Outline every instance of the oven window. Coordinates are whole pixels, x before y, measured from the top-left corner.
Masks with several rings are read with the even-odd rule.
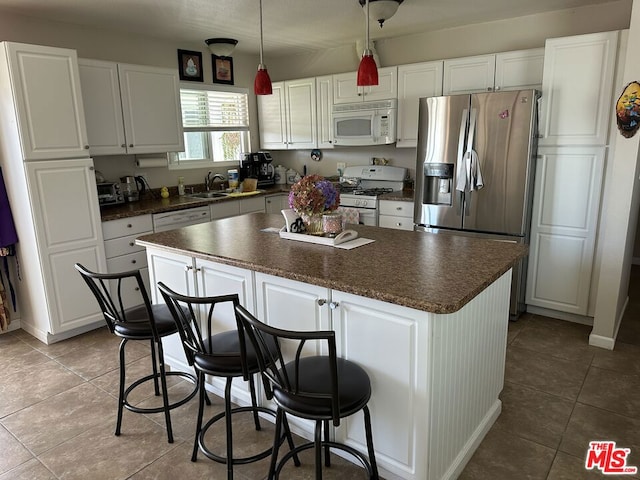
[[[370,118],[351,118],[349,119],[340,119],[336,121],[336,136],[341,137],[368,136],[372,136],[372,128],[371,130],[372,123]]]

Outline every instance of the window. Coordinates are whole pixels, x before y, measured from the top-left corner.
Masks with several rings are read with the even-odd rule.
[[[180,89],[180,96],[185,145],[185,152],[169,153],[169,167],[173,169],[210,167],[212,163],[223,166],[225,161],[237,164],[241,157],[242,153],[250,150],[248,102],[247,89],[216,87],[203,85],[203,86]]]

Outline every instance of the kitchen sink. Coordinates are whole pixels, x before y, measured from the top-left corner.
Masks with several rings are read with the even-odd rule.
[[[194,198],[216,198],[227,197],[229,193],[223,192],[202,192],[198,193],[190,194],[187,196]]]

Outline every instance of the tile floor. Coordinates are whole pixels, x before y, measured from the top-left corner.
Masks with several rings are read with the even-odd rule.
[[[195,400],[172,412],[175,443],[167,444],[162,414],[143,416],[125,411],[121,437],[114,437],[117,385],[117,340],[103,328],[48,347],[21,330],[0,336],[0,446],[0,480],[95,479],[115,480],[226,479],[225,467],[200,456],[197,463],[189,462],[197,405]],[[628,465],[640,465],[640,296],[632,293],[640,290],[640,268],[633,267],[630,304],[619,333],[616,348],[613,352],[588,346],[589,327],[528,314],[510,324],[504,389],[502,393],[503,411],[460,477],[465,480],[487,479],[578,480],[597,478],[630,478],[602,475],[584,470],[584,458],[589,440],[606,439],[631,449]],[[270,442],[272,431],[270,424],[261,432],[254,432],[247,417],[237,420],[238,454],[256,451]],[[132,377],[141,376],[149,371],[148,346],[129,344],[127,352],[128,369]],[[337,458],[338,468],[329,469],[326,479],[360,479],[366,477],[360,469]],[[267,459],[254,464],[235,467],[236,480],[254,480],[265,478]],[[282,475],[283,479],[312,478],[312,460],[307,456],[301,469],[287,468]],[[176,397],[186,392],[190,384],[172,379],[170,393]],[[215,428],[207,441],[223,450],[222,431]],[[157,402],[149,390],[136,392],[136,399],[148,405]],[[212,396],[212,404],[205,416],[222,409],[221,399]]]

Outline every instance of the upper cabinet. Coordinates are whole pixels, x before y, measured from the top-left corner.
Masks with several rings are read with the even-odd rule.
[[[333,75],[327,75],[320,77],[316,77],[316,97],[317,119],[317,139],[318,143],[317,147],[322,149],[333,148],[333,127],[332,118],[333,96]]]
[[[493,54],[444,60],[444,76],[443,95],[449,95],[491,91],[540,88],[542,80],[544,49],[532,49]]]
[[[89,157],[89,152],[76,51],[68,49],[4,42],[1,47],[6,60],[1,68],[9,70],[3,73],[11,82],[10,88],[15,106],[16,121],[24,160],[39,160]]]
[[[396,147],[416,147],[417,143],[419,98],[442,95],[443,79],[443,61],[430,62],[402,65],[398,67],[398,102]]]
[[[180,151],[184,150],[184,142],[179,94],[179,80],[177,71],[172,69],[81,59],[79,63],[90,148],[93,155],[156,153]]]
[[[398,88],[397,76],[399,67],[393,66],[391,67],[383,67],[378,69],[379,83],[377,86],[362,87],[357,87],[357,72],[352,72],[333,75],[333,103],[336,104],[393,99],[397,98]]]
[[[273,94],[258,96],[258,106],[260,141],[261,148],[268,149],[308,149],[317,147],[316,89],[316,78],[307,78],[283,82],[274,82],[273,87]]]
[[[615,62],[618,43],[618,31],[598,33],[546,40],[545,51],[542,104],[539,146],[563,145],[603,145],[607,143]]]

